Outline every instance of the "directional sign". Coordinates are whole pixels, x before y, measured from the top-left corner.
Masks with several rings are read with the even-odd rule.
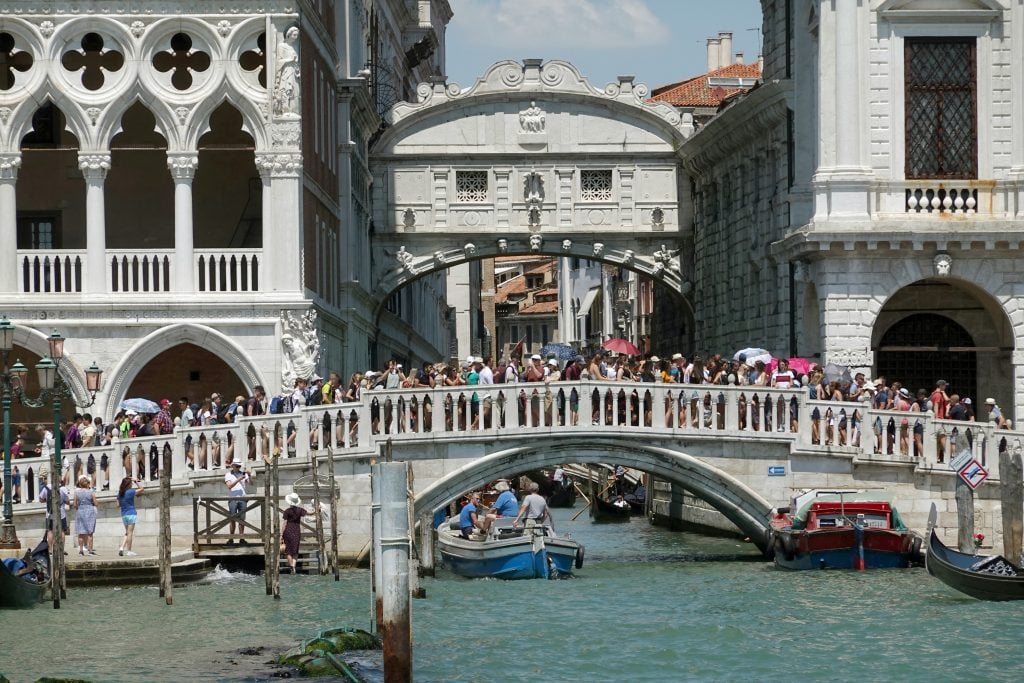
[[[955,455],[950,462],[950,466],[953,470],[958,472],[968,465],[973,458],[970,448],[965,448]]]
[[[959,471],[959,476],[974,490],[990,476],[988,472],[976,459],[972,459],[964,468]]]
[[[775,466],[768,466],[768,476],[785,476],[785,466],[781,465],[777,465]]]

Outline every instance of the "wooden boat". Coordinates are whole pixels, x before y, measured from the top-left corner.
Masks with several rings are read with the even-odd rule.
[[[926,565],[927,572],[952,588],[975,598],[983,600],[1002,601],[1024,599],[1024,569],[1015,565],[999,555],[982,557],[953,550],[942,543],[933,528],[929,537]]]
[[[646,510],[646,488],[642,485],[637,485],[631,493],[624,495],[624,499],[630,506],[634,514],[644,514]]]
[[[632,513],[632,508],[626,500],[610,501],[600,496],[594,497],[594,518],[599,521],[628,521]]]
[[[920,552],[921,539],[904,525],[898,511],[884,495],[876,491],[823,491],[813,490],[794,498],[790,508],[777,511],[772,518],[772,545],[776,566],[788,569],[867,569],[908,567]]]
[[[37,547],[28,561],[35,563],[36,573],[42,580],[37,580],[36,575],[15,576],[7,563],[0,561],[0,609],[21,609],[30,608],[42,602],[48,590],[49,576],[49,563],[46,554],[45,543],[41,555]]]
[[[566,479],[568,485],[562,484],[554,484],[547,499],[548,506],[552,508],[571,508],[575,506],[576,498],[576,492],[575,487],[570,480]]]
[[[557,578],[572,574],[574,568],[582,568],[584,552],[582,545],[568,536],[556,536],[549,525],[528,524],[524,527],[512,528],[513,519],[503,518],[495,519],[487,535],[474,534],[472,539],[463,539],[458,528],[458,518],[442,523],[437,529],[438,549],[444,565],[456,574],[470,578],[528,579],[537,578]]]

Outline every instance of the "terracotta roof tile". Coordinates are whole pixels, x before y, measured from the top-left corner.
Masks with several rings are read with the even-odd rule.
[[[537,302],[528,306],[520,308],[518,312],[521,315],[527,315],[532,314],[536,315],[541,314],[550,314],[557,313],[558,309],[558,302],[557,301],[551,301]]]
[[[727,96],[750,89],[748,87],[710,87],[709,80],[713,78],[761,78],[760,66],[756,62],[751,64],[732,64],[687,80],[655,88],[649,102],[662,102],[681,107],[717,107]]]
[[[526,291],[526,281],[523,276],[518,275],[498,285],[494,300],[496,304],[506,303],[509,297],[515,295],[524,295]]]

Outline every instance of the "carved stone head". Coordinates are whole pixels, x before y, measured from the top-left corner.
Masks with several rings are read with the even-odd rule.
[[[497,248],[500,253],[506,253],[508,249],[508,243],[506,239],[502,238],[497,240]]]
[[[950,255],[945,253],[940,253],[935,256],[934,261],[935,274],[939,277],[946,277],[950,275],[953,261]]]

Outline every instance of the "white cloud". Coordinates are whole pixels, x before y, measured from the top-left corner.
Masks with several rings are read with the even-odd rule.
[[[462,25],[474,44],[506,49],[515,49],[518,55],[544,57],[559,49],[615,49],[668,44],[670,36],[669,28],[648,8],[647,0],[451,0],[454,15],[453,22]]]

